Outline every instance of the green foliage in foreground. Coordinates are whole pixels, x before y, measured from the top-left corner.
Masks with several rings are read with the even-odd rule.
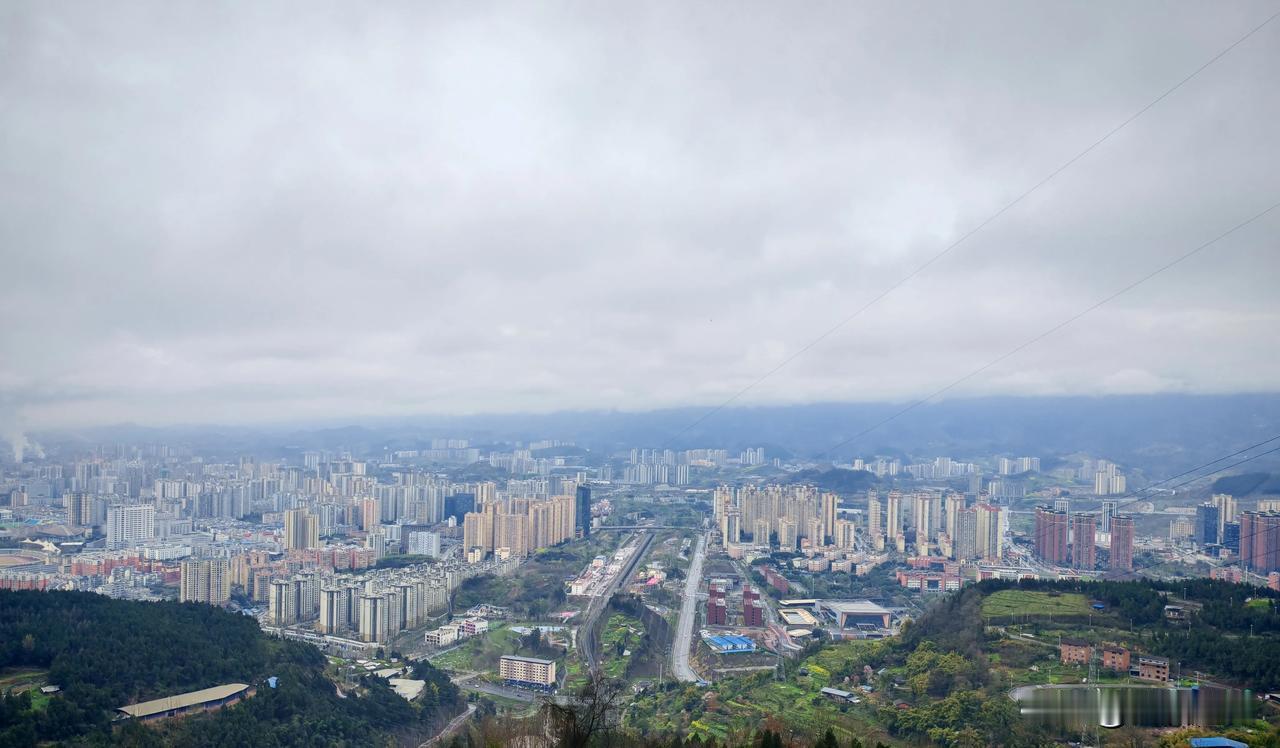
[[[982,582],[940,599],[895,639],[876,642],[846,642],[826,645],[787,665],[785,679],[777,680],[768,672],[723,680],[706,689],[669,684],[636,700],[628,709],[628,725],[637,732],[736,745],[761,744],[760,735],[791,745],[819,745],[829,730],[839,746],[857,740],[866,745],[879,741],[895,744],[957,746],[1036,746],[1053,744],[1054,735],[1020,718],[1018,707],[1006,694],[1007,684],[993,675],[994,641],[1002,635],[986,630],[991,619],[1017,615],[1080,619],[1080,626],[1135,628],[1144,651],[1169,656],[1250,687],[1273,689],[1280,684],[1280,593],[1203,579],[1195,582]],[[1203,604],[1189,623],[1168,624],[1162,615],[1167,593]],[[857,692],[859,684],[875,688],[857,704],[839,703],[818,695],[824,685]],[[1249,744],[1270,745],[1280,740],[1276,726],[1258,725]],[[1092,611],[1093,601],[1104,603],[1103,612]]]
[[[50,740],[71,745],[374,745],[388,743],[393,733],[424,731],[460,709],[459,693],[444,675],[425,663],[415,666],[416,677],[429,681],[421,703],[410,705],[379,679],[369,677],[343,699],[324,674],[326,659],[310,645],[273,639],[261,633],[255,620],[206,605],[173,602],[145,603],[115,600],[86,592],[0,592],[0,667],[35,667],[49,669],[48,680],[64,689],[39,710],[26,697],[0,697],[0,746],[27,746]],[[132,724],[112,731],[113,710],[123,705],[232,682],[248,683],[257,687],[258,694],[239,705],[215,713],[147,726]],[[279,687],[269,689],[264,680],[276,675]]]

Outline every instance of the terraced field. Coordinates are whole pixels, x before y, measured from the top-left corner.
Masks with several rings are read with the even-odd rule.
[[[1008,589],[996,592],[985,598],[982,605],[982,614],[984,618],[1011,616],[1089,616],[1092,612],[1089,600],[1081,593],[1055,593],[1036,591]]]

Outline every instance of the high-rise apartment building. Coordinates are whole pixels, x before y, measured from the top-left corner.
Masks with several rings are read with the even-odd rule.
[[[269,587],[268,610],[269,621],[276,626],[288,626],[298,621],[298,602],[293,583],[289,580],[272,580]]]
[[[590,537],[591,527],[591,488],[586,485],[579,485],[576,489],[575,499],[576,503],[575,513],[577,534],[584,538]]]
[[[821,497],[821,518],[823,538],[818,539],[820,545],[831,541],[834,535],[839,509],[839,497],[833,493],[824,493]],[[814,538],[809,539],[814,543]]]
[[[724,546],[734,545],[740,542],[741,538],[741,512],[736,508],[731,508],[722,515],[720,519],[721,541]]]
[[[150,504],[118,504],[107,507],[106,539],[108,547],[113,549],[124,548],[154,539],[155,535],[155,506]]]
[[[1236,522],[1238,518],[1238,502],[1231,494],[1214,494],[1211,498],[1211,503],[1218,508],[1219,520],[1218,534],[1220,543],[1225,528],[1225,524],[1231,522]]]
[[[224,558],[212,558],[208,559],[189,559],[182,562],[180,568],[180,601],[205,603],[213,605],[225,605],[230,599],[231,578],[229,561]]]
[[[1219,543],[1221,526],[1219,505],[1213,503],[1205,503],[1196,507],[1196,512],[1193,530],[1193,535],[1195,542],[1202,546]]]
[[[464,546],[467,550],[478,549],[484,553],[497,552],[520,558],[534,550],[559,544],[573,538],[576,531],[576,497],[567,495],[541,499],[504,499],[485,504],[482,511],[466,513],[464,521]]]
[[[1057,565],[1065,565],[1069,558],[1069,516],[1067,512],[1041,506],[1035,509],[1034,544],[1036,556],[1045,562]]]
[[[1280,512],[1270,511],[1247,511],[1240,514],[1240,556],[1242,567],[1261,575],[1280,570]]]
[[[1111,540],[1109,565],[1111,570],[1126,571],[1132,571],[1133,565],[1134,519],[1129,515],[1114,515],[1111,520],[1111,529],[1110,536]]]
[[[1072,547],[1071,556],[1073,568],[1084,570],[1093,570],[1096,565],[1096,539],[1097,519],[1095,514],[1081,514],[1072,516]]]
[[[375,498],[367,498],[360,501],[358,505],[359,513],[358,521],[360,529],[367,532],[378,526],[381,522],[381,502]]]
[[[1004,530],[1000,508],[989,504],[980,504],[975,507],[977,527],[977,555],[985,561],[999,561],[1003,555],[1003,538]]]
[[[945,530],[946,534],[954,540],[957,534],[957,522],[959,514],[965,507],[965,497],[960,494],[949,494],[944,498]]]
[[[881,522],[881,503],[877,496],[873,492],[869,494],[867,516],[867,525],[866,530],[869,536],[873,537],[882,534],[883,530]]]
[[[407,545],[408,553],[412,555],[420,555],[435,558],[440,557],[442,548],[441,543],[441,537],[439,533],[425,531],[409,532]]]
[[[1118,506],[1118,502],[1112,500],[1102,501],[1102,506],[1100,528],[1103,533],[1111,533],[1111,519],[1115,516]]]
[[[902,505],[902,494],[897,491],[892,491],[887,495],[886,502],[886,527],[885,532],[888,537],[893,538],[900,534],[903,528]]]
[[[958,510],[955,515],[954,526],[952,533],[952,559],[960,561],[972,560],[979,557],[978,540],[978,512],[976,508]]]
[[[93,523],[93,498],[90,493],[82,491],[73,491],[64,494],[64,504],[68,512],[68,521],[70,525],[79,528],[91,527]]]
[[[784,551],[792,551],[796,549],[798,543],[799,529],[796,522],[789,518],[783,518],[777,522],[777,533],[779,548]]]
[[[319,547],[319,519],[309,511],[304,509],[292,509],[286,511],[284,516],[285,550],[298,550]]]

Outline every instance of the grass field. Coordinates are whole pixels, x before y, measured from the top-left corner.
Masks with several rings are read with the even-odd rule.
[[[983,601],[982,614],[985,618],[1011,616],[1088,616],[1093,612],[1088,599],[1083,594],[1073,593],[1053,594],[1046,592],[1010,589],[996,592],[990,595]]]
[[[631,658],[631,651],[641,646],[645,636],[643,625],[639,620],[623,614],[614,614],[607,620],[602,637],[602,672],[612,678],[620,678],[624,676]]]

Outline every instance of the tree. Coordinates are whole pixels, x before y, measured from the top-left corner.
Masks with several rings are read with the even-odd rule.
[[[544,709],[549,721],[550,731],[560,748],[586,748],[594,744],[610,745],[618,727],[623,683],[605,678],[597,674],[566,705],[550,701],[545,704]]]

